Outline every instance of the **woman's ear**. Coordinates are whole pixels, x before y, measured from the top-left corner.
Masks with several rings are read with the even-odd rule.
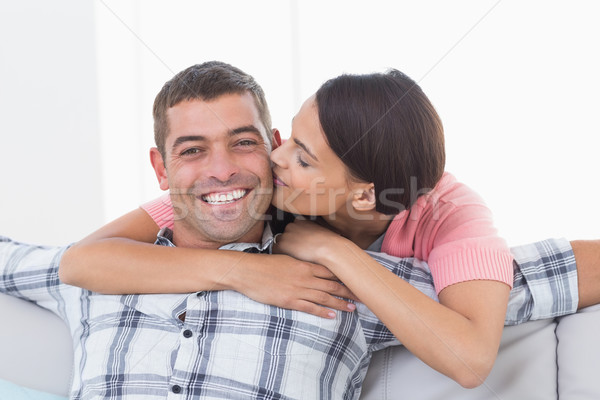
[[[355,210],[360,211],[371,211],[375,209],[376,205],[376,199],[374,187],[373,182],[368,184],[361,185],[354,189],[354,194],[352,200],[352,205]]]
[[[279,130],[275,128],[273,128],[272,131],[273,135],[272,144],[272,148],[273,150],[280,146],[282,143]]]
[[[158,180],[159,184],[161,190],[168,190],[169,188],[168,178],[167,176],[165,164],[162,156],[156,147],[150,148],[150,155],[151,163],[155,171],[156,176]]]

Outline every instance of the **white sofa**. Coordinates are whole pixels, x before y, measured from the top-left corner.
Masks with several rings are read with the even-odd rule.
[[[362,400],[434,399],[447,400],[455,399],[542,400],[559,399],[563,400],[600,399],[600,306],[595,306],[573,315],[554,320],[535,321],[523,325],[505,328],[499,355],[493,370],[484,384],[474,389],[466,389],[428,367],[401,346],[375,352],[363,390]],[[66,327],[58,317],[30,303],[0,294],[0,384],[0,400],[59,398],[47,394],[67,397],[71,372],[72,356],[70,336]]]

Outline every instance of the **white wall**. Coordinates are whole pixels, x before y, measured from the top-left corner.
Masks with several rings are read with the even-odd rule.
[[[79,239],[103,222],[102,190],[97,111],[94,19],[92,3],[75,0],[66,0],[49,2],[25,0],[16,2],[1,2],[0,9],[0,166],[2,176],[0,223],[0,233],[25,241],[52,244],[62,244]]]
[[[453,1],[327,1],[232,1],[228,2],[107,0],[94,2],[97,44],[98,128],[100,133],[102,184],[97,184],[106,221],[159,194],[146,152],[152,144],[151,102],[163,83],[178,71],[194,63],[215,59],[229,62],[253,74],[266,90],[276,126],[289,135],[289,122],[302,100],[315,91],[324,80],[343,72],[371,72],[395,66],[418,81],[437,108],[445,124],[449,170],[480,192],[494,211],[501,233],[513,244],[553,236],[598,238],[600,190],[595,182],[600,168],[596,151],[600,127],[596,116],[600,107],[600,43],[599,6],[596,0],[562,1],[469,0]],[[14,26],[2,29],[1,44],[25,59],[11,67],[16,70],[36,56],[24,51],[34,42],[46,52],[50,44],[41,45],[55,25],[40,21],[26,29],[36,40],[12,34],[21,24],[14,19],[29,23],[26,12],[16,18],[1,17]],[[27,199],[39,197],[30,182],[40,169],[20,167],[11,179],[23,194],[11,204],[14,209],[27,210]],[[70,41],[90,41],[89,6],[62,2],[63,9],[82,23],[71,29]],[[92,96],[96,82],[90,73],[88,82],[77,81],[72,87],[62,80],[62,89],[56,96],[74,91]],[[54,63],[68,69],[93,57],[65,54]],[[75,156],[63,142],[47,146],[64,161]],[[100,223],[77,209],[74,226]],[[25,110],[21,105],[8,104],[0,112],[10,111],[10,119]],[[6,211],[1,211],[0,232],[13,232],[17,223],[5,227]],[[41,129],[28,127],[22,131],[41,141]],[[63,26],[72,26],[72,18],[53,11]],[[9,161],[0,160],[6,171],[19,158],[11,151]],[[97,161],[86,151],[86,169]],[[44,172],[56,171],[65,176],[58,168],[45,166]],[[32,81],[21,77],[21,84],[12,90]],[[37,8],[49,7],[39,0]]]
[[[312,2],[302,2],[299,12],[301,76],[304,83],[302,97],[306,97],[320,81],[343,71],[358,72],[398,68],[417,80],[437,108],[445,125],[448,159],[447,169],[481,193],[494,212],[499,229],[512,245],[551,236],[566,236],[570,238],[598,238],[600,189],[596,182],[600,167],[597,154],[600,126],[597,116],[600,109],[600,40],[600,3],[592,1],[432,1],[410,2]]]

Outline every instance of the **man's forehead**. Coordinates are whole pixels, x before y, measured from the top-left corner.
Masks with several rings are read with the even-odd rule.
[[[241,94],[227,94],[208,101],[199,99],[185,100],[169,108],[166,113],[169,127],[167,142],[174,142],[180,135],[193,135],[209,137],[228,136],[242,132],[255,133],[261,136],[264,140],[268,140],[266,129],[263,124],[254,97],[249,93]]]

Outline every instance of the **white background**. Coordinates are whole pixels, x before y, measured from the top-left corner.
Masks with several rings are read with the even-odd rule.
[[[344,72],[356,73],[398,68],[416,80],[434,103],[445,125],[449,171],[481,193],[494,212],[499,231],[512,245],[560,235],[571,239],[600,237],[598,136],[600,107],[600,7],[598,1],[487,1],[293,1],[94,1],[66,0],[49,2],[28,0],[0,5],[0,167],[4,173],[1,197],[0,234],[38,243],[61,244],[73,241],[160,193],[147,157],[152,140],[151,104],[162,84],[188,65],[214,59],[230,62],[253,75],[266,90],[275,126],[289,136],[290,120],[301,104],[323,81]]]

